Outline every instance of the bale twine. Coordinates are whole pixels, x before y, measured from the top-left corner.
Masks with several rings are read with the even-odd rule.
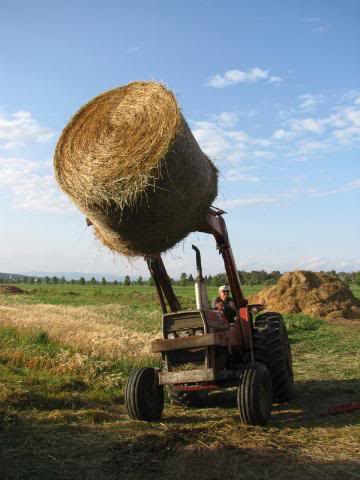
[[[96,237],[112,250],[128,256],[155,255],[172,247],[193,231],[200,229],[205,220],[207,211],[217,194],[217,170],[198,145],[180,111],[173,93],[160,84],[153,82],[134,82],[124,86],[108,91],[96,97],[80,109],[65,128],[57,144],[54,160],[56,178],[60,186],[76,205],[93,223]]]

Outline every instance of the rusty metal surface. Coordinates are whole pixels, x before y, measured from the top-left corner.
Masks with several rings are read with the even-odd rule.
[[[232,296],[237,309],[247,304],[247,302],[243,295],[241,284],[229,239],[226,225],[221,213],[210,209],[210,210],[207,216],[207,225],[205,231],[214,235],[217,245],[217,247],[222,255],[231,290]]]
[[[202,383],[198,385],[174,385],[174,390],[181,391],[200,391],[207,390],[205,391],[212,390],[218,390],[219,388],[217,385],[213,384]]]
[[[177,372],[159,372],[159,384],[162,385],[166,384],[185,383],[194,382],[192,383],[203,382],[210,382],[215,380],[215,369],[206,369],[202,370],[193,370]]]
[[[247,339],[249,348],[248,349],[251,353],[251,361],[253,362],[255,361],[254,356],[252,340],[252,327],[253,329],[252,320],[252,315],[248,307],[243,307],[239,309],[238,317],[238,321],[241,322],[242,328],[244,332]]]
[[[212,368],[207,369],[197,370],[192,370],[176,372],[159,372],[159,384],[163,385],[168,384],[179,384],[198,383],[205,382],[224,381],[228,380],[239,379],[244,371],[240,370],[225,370],[217,371]]]
[[[206,312],[205,313],[206,321],[209,328],[209,332],[227,331],[230,327],[229,328],[229,323],[223,311],[219,310],[210,310]]]
[[[237,322],[234,327],[229,330],[201,335],[196,335],[171,339],[157,339],[153,341],[151,345],[152,353],[156,353],[187,349],[202,347],[219,346],[231,347],[232,346],[239,346],[241,343],[241,334],[239,322]]]
[[[181,306],[178,299],[175,294],[172,287],[171,282],[161,257],[161,255],[157,256],[151,257],[146,258],[147,263],[150,273],[154,280],[158,295],[160,303],[163,313],[166,313],[167,309],[166,303],[164,297],[165,297],[171,311],[173,312],[181,310]]]
[[[163,316],[163,332],[164,338],[166,333],[170,330],[175,330],[193,328],[206,328],[204,313],[200,310],[191,310],[189,311],[181,311],[168,313]]]
[[[151,347],[153,353],[164,352],[176,350],[187,349],[199,347],[204,347],[218,344],[216,343],[216,335],[212,333],[212,334],[197,335],[172,339],[158,339],[152,342]]]
[[[237,268],[230,243],[225,222],[222,216],[222,213],[211,208],[207,216],[207,225],[201,230],[213,235],[215,239],[218,249],[222,255],[226,272],[229,282],[232,295],[237,311],[239,312],[240,308],[246,307],[248,303],[243,294]],[[236,324],[238,322],[240,333],[239,338],[241,347],[245,350],[252,350],[251,336],[248,331],[244,326],[238,315]]]

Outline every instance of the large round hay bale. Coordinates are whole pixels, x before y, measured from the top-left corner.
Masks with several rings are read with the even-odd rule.
[[[206,155],[200,149],[178,107],[174,94],[157,82],[133,82],[128,85],[108,91],[96,97],[80,109],[65,128],[57,144],[54,161],[56,179],[61,187],[78,207],[91,221],[94,226],[96,236],[107,246],[113,250],[128,256],[157,254],[171,248],[191,232],[199,229],[205,220],[207,211],[217,194],[217,170]]]

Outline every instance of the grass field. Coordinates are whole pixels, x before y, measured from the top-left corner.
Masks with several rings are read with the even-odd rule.
[[[160,313],[152,287],[132,287],[57,285],[35,287],[20,286],[30,292],[22,295],[0,295],[0,479],[129,479],[158,478],[217,479],[223,477],[231,479],[289,478],[360,479],[360,411],[334,416],[324,415],[331,405],[360,400],[360,328],[356,325],[334,325],[300,315],[286,316],[292,347],[296,380],[296,400],[286,405],[275,405],[271,422],[267,427],[249,427],[239,425],[235,391],[212,393],[208,409],[185,409],[166,404],[162,423],[152,424],[132,421],[127,418],[123,403],[123,388],[129,373],[135,365],[159,365],[159,358],[150,354],[149,342],[158,336],[160,328]],[[192,287],[176,288],[184,308],[194,307]],[[354,287],[354,293],[360,295],[359,287]]]
[[[37,304],[42,303],[56,305],[69,305],[73,306],[90,305],[104,305],[117,303],[121,305],[130,305],[135,306],[139,303],[143,306],[154,308],[158,307],[157,297],[155,288],[147,285],[137,286],[117,286],[109,285],[105,286],[97,285],[41,285],[33,286],[26,284],[16,285],[25,291],[27,295],[6,296],[6,300],[0,297],[3,301],[28,304]],[[195,307],[195,303],[194,288],[189,286],[183,287],[175,286],[174,288],[178,297],[184,308]],[[260,290],[262,286],[256,285],[252,286],[244,285],[244,292],[246,296],[253,294]],[[217,295],[217,287],[209,287],[209,299]]]
[[[350,287],[353,293],[356,297],[360,298],[360,285],[351,285],[351,287]]]

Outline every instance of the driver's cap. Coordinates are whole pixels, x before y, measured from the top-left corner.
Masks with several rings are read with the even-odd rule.
[[[230,287],[226,285],[221,286],[219,288],[219,292],[222,291],[230,291]]]

